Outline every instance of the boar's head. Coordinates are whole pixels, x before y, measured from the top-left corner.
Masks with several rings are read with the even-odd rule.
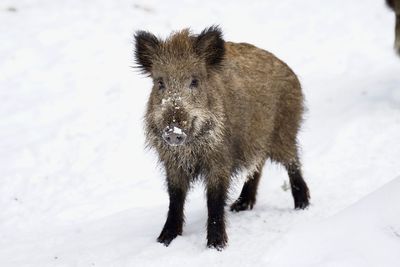
[[[223,126],[224,116],[221,92],[223,85],[223,80],[219,77],[224,65],[225,43],[223,39],[221,30],[216,26],[204,29],[199,35],[194,35],[187,29],[171,34],[167,39],[163,40],[146,31],[138,31],[135,35],[135,57],[138,68],[154,80],[145,118],[147,142],[151,146],[166,147],[170,149],[178,149],[183,146],[207,145],[211,146],[221,141],[223,133]]]

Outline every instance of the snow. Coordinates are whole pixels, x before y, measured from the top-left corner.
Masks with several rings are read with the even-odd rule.
[[[237,266],[357,266],[398,266],[399,233],[400,229],[398,199],[400,164],[400,60],[392,50],[394,17],[382,1],[326,1],[322,6],[318,0],[244,1],[169,1],[144,0],[98,1],[2,0],[0,6],[0,185],[0,266]],[[133,69],[133,32],[142,28],[165,38],[171,31],[190,26],[197,32],[212,24],[221,24],[227,40],[249,42],[273,52],[290,65],[301,78],[308,109],[300,137],[305,177],[311,190],[311,207],[304,211],[294,211],[291,193],[280,188],[288,179],[283,169],[270,163],[265,166],[256,205],[252,211],[233,213],[227,212],[229,245],[223,252],[207,249],[205,227],[207,214],[202,184],[197,184],[190,194],[185,210],[186,222],[183,235],[174,240],[167,249],[155,241],[164,223],[168,205],[162,168],[158,168],[155,153],[144,149],[143,116],[152,81]],[[242,180],[234,182],[230,197],[231,203],[238,196]]]
[[[166,132],[171,133],[177,134],[180,135],[184,134],[185,136],[185,134],[181,128],[174,126],[172,128],[169,126],[166,127]]]
[[[176,134],[182,134],[183,132],[181,128],[175,126],[174,125],[173,130],[172,132]]]
[[[293,266],[293,259],[296,259],[296,266],[366,266],[397,266],[400,260],[400,206],[394,203],[400,203],[400,176],[373,193],[335,215],[324,220],[292,229],[284,240],[277,243],[272,261],[268,262],[267,266]]]

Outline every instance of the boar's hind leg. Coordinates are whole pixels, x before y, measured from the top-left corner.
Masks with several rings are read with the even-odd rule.
[[[182,229],[184,220],[184,216],[183,212],[184,208],[184,204],[187,192],[187,187],[177,186],[172,183],[168,180],[168,190],[170,202],[169,205],[169,209],[166,221],[162,231],[159,236],[157,240],[158,242],[162,243],[167,247],[176,236],[182,234]]]
[[[395,35],[395,49],[398,55],[400,56],[400,10],[396,17]],[[400,1],[399,4],[400,6]]]
[[[307,185],[302,176],[300,165],[301,164],[295,163],[291,163],[286,166],[286,167],[290,181],[291,189],[294,200],[294,203],[295,209],[305,209],[309,204],[309,197],[310,199],[309,190],[307,186]]]
[[[252,175],[248,177],[248,179],[245,183],[240,194],[239,198],[231,205],[230,210],[238,212],[243,210],[252,209],[256,201],[256,197],[257,189],[261,175],[261,170],[256,170]]]
[[[225,224],[224,207],[226,202],[227,194],[227,190],[228,186],[226,180],[229,176],[218,179],[217,177],[210,179],[207,183],[207,203],[208,211],[207,234],[207,246],[211,248],[216,248],[218,251],[224,248],[228,240],[225,228]]]

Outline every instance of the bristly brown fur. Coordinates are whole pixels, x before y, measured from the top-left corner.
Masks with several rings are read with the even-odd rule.
[[[250,181],[244,185],[240,199],[232,206],[232,210],[250,209],[254,206],[258,183],[264,163],[268,159],[278,162],[286,167],[290,179],[295,208],[306,208],[309,203],[309,191],[302,177],[300,160],[298,155],[297,136],[302,119],[303,109],[303,96],[299,81],[294,73],[287,65],[272,54],[250,44],[226,42],[222,37],[222,32],[216,25],[204,30],[198,35],[191,34],[187,29],[174,33],[165,40],[158,40],[153,34],[140,32],[136,34],[136,48],[135,55],[140,68],[152,78],[154,83],[148,103],[145,118],[145,126],[147,145],[155,149],[166,171],[170,204],[167,220],[157,241],[167,245],[182,232],[184,201],[191,182],[198,177],[203,177],[207,190],[208,223],[207,232],[207,245],[221,250],[227,243],[224,210],[231,177],[242,170],[247,170]],[[162,137],[163,131],[171,126],[180,128],[187,136],[184,145],[170,146]]]

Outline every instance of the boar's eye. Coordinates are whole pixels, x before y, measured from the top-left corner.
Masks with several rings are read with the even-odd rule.
[[[199,83],[198,79],[194,78],[193,78],[190,85],[190,88],[194,88],[198,87],[198,83]]]
[[[161,90],[165,89],[165,85],[163,81],[164,80],[158,80],[157,83],[159,90]]]

